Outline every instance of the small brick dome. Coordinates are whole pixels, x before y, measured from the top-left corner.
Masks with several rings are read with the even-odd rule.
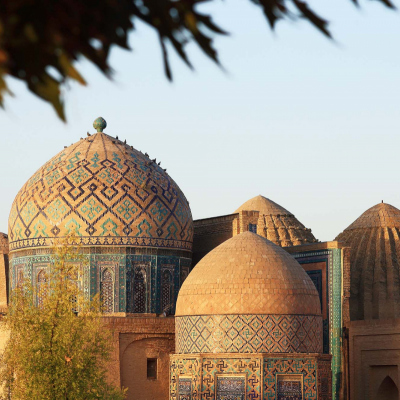
[[[266,314],[317,315],[321,314],[320,302],[318,294],[313,283],[299,263],[285,251],[268,240],[250,232],[245,232],[228,240],[206,255],[195,267],[183,284],[178,296],[176,311],[176,316],[195,315],[228,314]]]
[[[238,213],[243,210],[247,210],[249,211],[254,210],[259,212],[264,215],[294,215],[278,204],[271,200],[261,195],[259,195],[250,199],[241,205],[234,213]]]
[[[273,201],[263,196],[259,195],[243,203],[234,213],[253,211],[258,211],[259,215],[257,223],[257,233],[271,241],[275,244],[282,247],[313,243],[318,241],[314,236],[309,228],[307,228],[289,211]]]

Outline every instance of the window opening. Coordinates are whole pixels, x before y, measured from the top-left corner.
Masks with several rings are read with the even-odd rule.
[[[133,313],[146,313],[146,272],[143,266],[134,266],[134,274],[133,297]]]
[[[162,298],[162,305],[161,303],[162,312],[168,315],[169,314],[171,313],[172,303],[172,298],[173,286],[172,275],[171,271],[168,270],[164,270],[162,276],[162,288],[161,292]]]
[[[257,233],[257,224],[249,224],[249,231],[255,233]]]
[[[103,271],[102,275],[101,284],[101,299],[104,313],[110,313],[114,312],[114,285],[113,274],[108,268]]]
[[[157,359],[155,358],[148,358],[147,361],[147,379],[157,379]]]
[[[37,303],[38,307],[42,307],[43,305],[44,300],[47,294],[48,286],[48,279],[46,271],[44,269],[40,270],[37,276]]]

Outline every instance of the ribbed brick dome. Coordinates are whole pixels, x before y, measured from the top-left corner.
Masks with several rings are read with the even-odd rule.
[[[400,318],[400,283],[399,278],[400,262],[400,210],[393,206],[382,202],[367,210],[347,228],[335,238],[351,248],[350,300],[350,320]]]
[[[279,246],[283,247],[317,242],[318,241],[314,236],[309,228],[307,228],[289,211],[273,201],[263,196],[259,195],[247,201],[234,212],[239,213],[245,211],[259,211],[259,217],[257,223],[257,233],[271,241]]]
[[[313,283],[299,263],[285,251],[268,240],[250,232],[245,232],[228,240],[206,255],[196,266],[185,281],[179,293],[176,310],[176,316],[191,315],[232,314],[296,314],[321,315],[320,303],[317,291]]]

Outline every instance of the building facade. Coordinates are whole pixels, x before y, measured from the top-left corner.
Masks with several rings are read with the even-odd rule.
[[[300,265],[285,251],[271,242],[252,232],[245,232],[230,239],[214,249],[200,261],[182,286],[178,299],[176,317],[176,354],[171,357],[170,400],[229,399],[240,400],[251,399],[258,400],[289,399],[293,400],[310,399],[331,400],[331,356],[323,353],[322,317],[319,296],[311,280]]]
[[[348,363],[347,378],[349,385],[350,399],[355,400],[399,400],[400,370],[400,235],[400,210],[382,201],[366,211],[336,238],[351,249],[350,266],[349,305],[349,319],[345,322],[346,332],[344,344],[348,351]]]
[[[72,234],[79,249],[83,275],[79,281],[87,297],[100,292],[104,307],[104,320],[114,334],[114,351],[109,368],[111,381],[128,389],[128,400],[205,399],[269,399],[399,400],[400,366],[400,210],[383,202],[368,210],[333,241],[321,243],[289,210],[262,196],[253,197],[234,212],[221,216],[193,221],[189,204],[181,190],[156,160],[104,132],[107,123],[99,117],[94,124],[97,132],[64,149],[39,169],[17,194],[10,213],[8,235],[0,233],[0,315],[6,314],[10,293],[23,280],[28,280],[36,289],[47,282],[46,276],[54,261],[53,244]],[[286,292],[301,274],[305,296],[296,299]],[[5,332],[0,338],[0,348],[7,338]],[[304,300],[309,294],[313,300],[308,302]]]
[[[103,303],[106,320],[115,330],[115,359],[110,377],[128,389],[128,399],[147,399],[152,392],[157,399],[168,397],[168,355],[173,352],[173,316],[179,288],[189,273],[192,255],[193,225],[189,204],[176,183],[156,162],[124,142],[104,133],[106,122],[100,117],[94,124],[97,132],[64,149],[39,169],[22,188],[15,198],[9,217],[10,281],[11,291],[23,280],[28,280],[34,288],[47,284],[47,274],[54,261],[53,243],[73,234],[75,243],[80,246],[83,275],[79,281],[87,298],[100,292]],[[153,368],[158,379],[146,375]],[[145,379],[138,381],[137,376],[143,373]]]

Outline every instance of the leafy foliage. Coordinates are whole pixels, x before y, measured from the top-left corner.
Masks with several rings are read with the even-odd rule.
[[[0,104],[2,106],[4,94],[8,92],[5,77],[10,75],[26,82],[29,89],[44,100],[52,104],[60,118],[65,119],[60,87],[68,78],[86,84],[84,79],[74,66],[75,61],[83,56],[92,62],[109,77],[111,72],[108,61],[111,45],[117,45],[128,50],[127,36],[129,31],[134,29],[137,20],[144,22],[157,32],[162,50],[166,76],[171,80],[172,74],[168,58],[167,43],[171,44],[181,59],[192,69],[191,63],[185,51],[185,45],[189,42],[195,42],[209,59],[219,64],[218,55],[213,46],[213,35],[226,34],[223,30],[213,22],[211,16],[197,10],[196,6],[202,3],[216,0],[25,0],[3,0],[0,5]],[[319,16],[302,0],[249,0],[261,8],[272,29],[277,21],[288,18],[292,20],[305,19],[330,38],[327,21]],[[393,8],[392,0],[379,0],[387,6]],[[352,0],[356,5],[358,0]]]
[[[51,400],[68,399],[75,400],[92,399],[123,400],[124,392],[108,384],[106,377],[106,362],[110,359],[111,343],[111,334],[103,325],[98,297],[91,300],[85,298],[79,284],[82,274],[80,258],[75,249],[68,245],[71,241],[70,237],[67,241],[55,248],[56,259],[42,285],[37,289],[26,283],[17,288],[13,292],[10,308],[4,322],[4,329],[10,332],[10,337],[1,359],[0,379],[5,396],[14,400],[36,399]]]

